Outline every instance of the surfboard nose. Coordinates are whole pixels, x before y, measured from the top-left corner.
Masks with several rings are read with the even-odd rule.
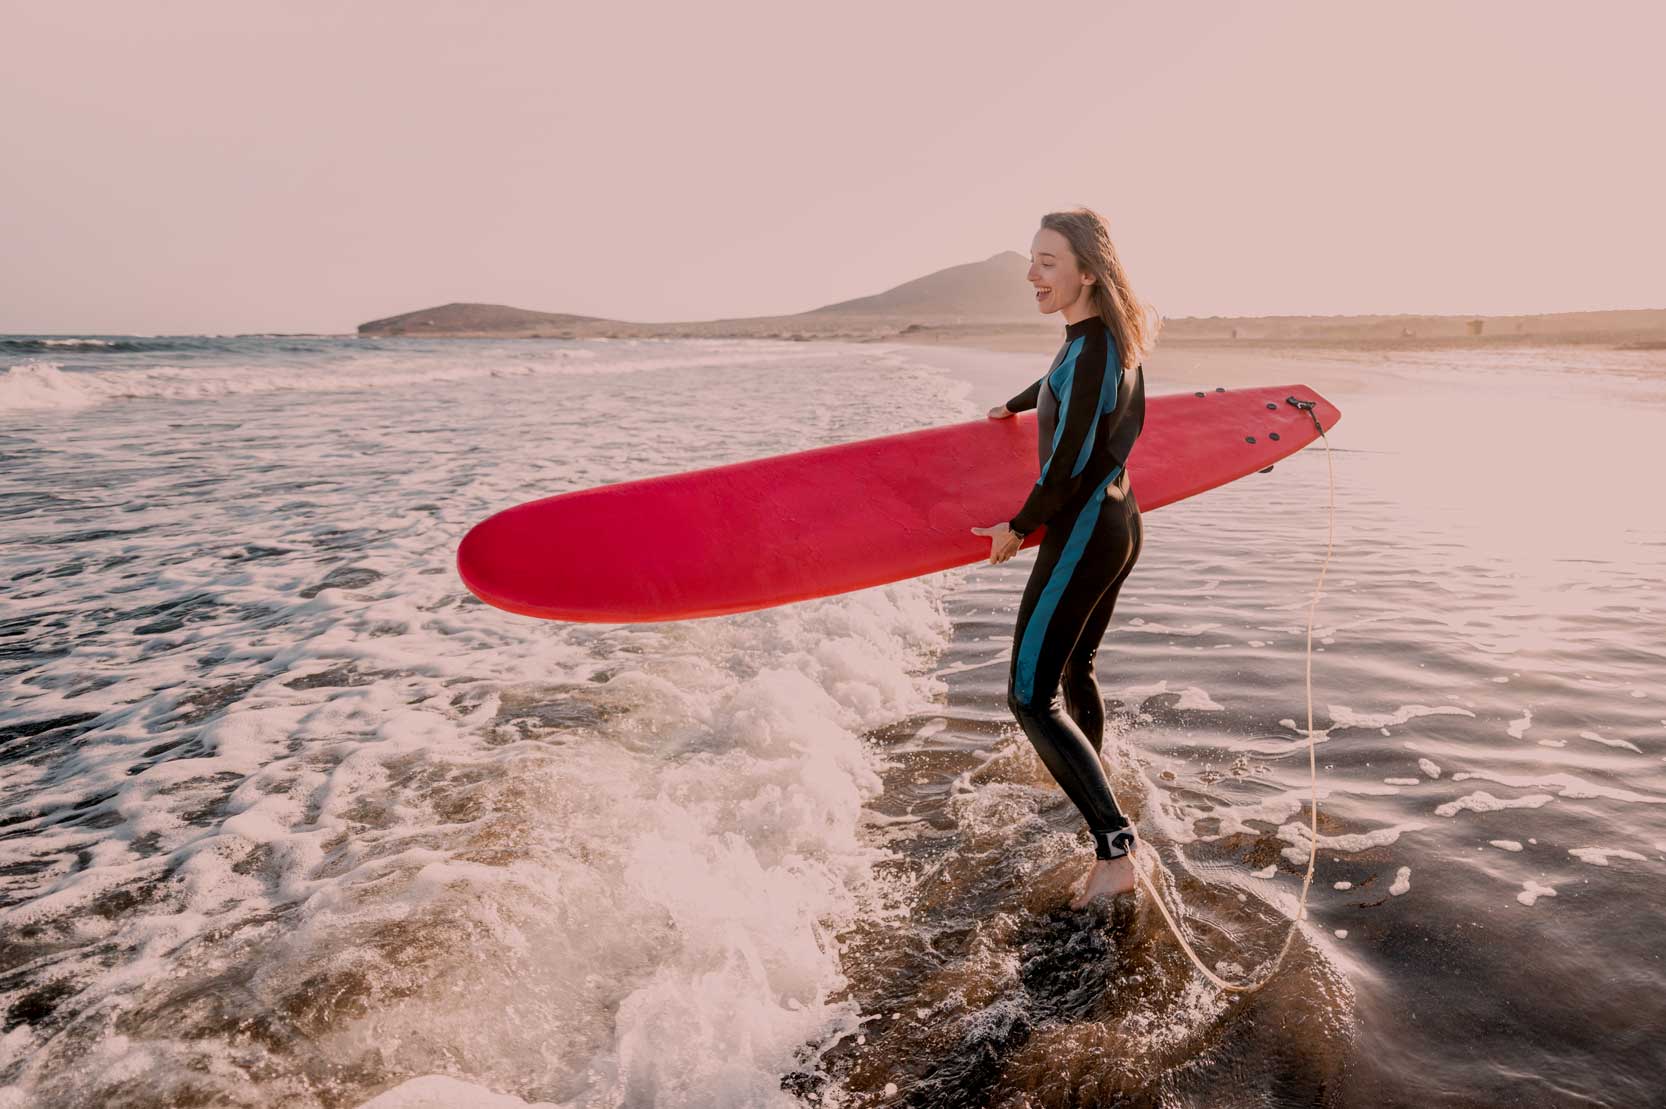
[[[500,539],[503,528],[502,513],[497,513],[475,524],[464,536],[457,549],[456,564],[459,576],[467,589],[480,600],[493,606],[513,610],[502,587],[505,577],[502,560],[497,553],[507,549],[503,543],[494,540]]]
[[[707,505],[686,506],[674,480],[662,476],[566,493],[502,509],[471,527],[458,544],[456,567],[464,586],[482,602],[520,615],[576,622],[652,622],[706,614],[684,595],[690,584],[705,589],[715,580],[736,575],[723,558],[723,541],[733,529],[713,525],[723,518]]]
[[[456,567],[464,586],[482,602],[517,614],[547,618],[570,619],[573,615],[558,607],[552,609],[545,594],[567,582],[584,579],[581,548],[572,542],[570,533],[536,526],[536,520],[528,520],[527,505],[519,505],[497,512],[472,526],[457,546]]]

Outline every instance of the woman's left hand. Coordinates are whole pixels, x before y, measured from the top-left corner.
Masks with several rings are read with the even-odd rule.
[[[1014,533],[1006,521],[990,527],[974,527],[970,529],[974,534],[991,536],[991,553],[988,561],[991,565],[1002,563],[1013,557],[1022,548],[1023,538]]]

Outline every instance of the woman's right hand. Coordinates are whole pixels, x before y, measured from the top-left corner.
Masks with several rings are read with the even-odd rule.
[[[990,409],[987,414],[988,419],[1001,419],[1008,418],[1014,415],[1003,403]]]
[[[974,527],[970,529],[973,534],[991,537],[991,551],[988,564],[1000,564],[1015,556],[1023,545],[1023,538],[1011,530],[1009,521],[1004,521],[989,527]]]

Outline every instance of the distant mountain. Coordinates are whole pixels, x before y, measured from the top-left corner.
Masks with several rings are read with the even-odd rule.
[[[1062,328],[1062,317],[1037,312],[1027,278],[1028,260],[1016,251],[1003,251],[981,261],[952,266],[868,296],[838,302],[791,315],[657,323],[533,311],[502,305],[458,302],[359,324],[361,336],[422,336],[452,338],[769,338],[801,340],[979,342],[996,331],[1024,343],[1032,335],[1056,336]],[[1666,340],[1666,310],[1650,309],[1512,316],[1420,315],[1185,317],[1164,319],[1161,343],[1232,343],[1436,345],[1521,342],[1610,342],[1641,349],[1658,349]]]
[[[1005,251],[981,261],[953,266],[898,285],[879,294],[835,303],[800,314],[807,317],[835,314],[884,317],[909,316],[960,322],[1035,322],[1039,317],[1032,289],[1027,280],[1029,260],[1015,251]]]
[[[1037,311],[1025,276],[1029,262],[1015,251],[1006,251],[979,262],[952,266],[873,295],[832,304],[791,315],[666,323],[640,323],[577,315],[538,312],[501,305],[454,303],[371,321],[357,326],[360,336],[509,337],[714,337],[845,338],[872,339],[926,326],[1018,323],[1042,328],[1048,323]]]
[[[357,328],[359,335],[387,335],[478,336],[535,330],[550,332],[613,322],[595,317],[537,312],[501,305],[470,303],[452,303],[432,308],[410,312],[361,324]]]

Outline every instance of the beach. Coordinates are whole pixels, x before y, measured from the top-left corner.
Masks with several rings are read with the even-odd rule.
[[[918,336],[897,343],[703,339],[466,341],[339,338],[6,337],[0,380],[0,582],[0,1012],[0,1106],[506,1106],[1635,1105],[1655,1103],[1666,995],[1655,924],[1666,903],[1666,505],[1649,487],[1666,466],[1666,352],[1586,346],[1160,346],[1144,362],[1149,393],[1298,382],[1322,391],[1344,414],[1332,436],[1262,473],[1148,515],[1146,543],[1096,663],[1111,717],[1105,763],[1193,943],[1221,974],[1250,977],[1285,941],[1308,857],[1307,611],[1326,546],[1332,473],[1336,539],[1311,645],[1321,838],[1306,918],[1274,981],[1249,998],[1221,994],[1195,973],[1145,894],[1073,913],[1068,888],[1092,860],[1086,829],[1005,708],[1011,625],[1033,554],[775,609],[664,625],[554,624],[484,607],[456,580],[455,543],[483,515],[537,496],[979,417],[1045,371],[1056,335],[969,346]]]

